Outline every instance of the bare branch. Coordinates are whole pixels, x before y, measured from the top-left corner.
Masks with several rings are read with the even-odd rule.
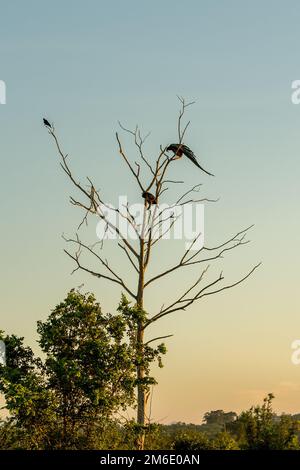
[[[142,137],[139,129],[137,125],[134,131],[133,131],[126,128],[118,121],[118,123],[122,130],[126,132],[131,134],[134,138],[134,142],[136,146],[137,147],[141,158],[147,166],[152,174],[153,175],[154,175],[154,171],[151,165],[148,161],[144,155],[143,148],[144,143],[149,136],[150,132],[144,137]]]
[[[198,297],[196,298],[198,299],[202,298],[202,297],[210,295],[221,292],[228,289],[232,288],[240,284],[244,281],[249,277],[251,276],[251,275],[262,263],[260,262],[251,269],[243,278],[239,280],[234,283],[227,285],[219,289],[205,293]]]
[[[188,249],[187,249],[178,263],[172,267],[155,276],[149,280],[145,283],[145,287],[151,283],[171,273],[180,268],[193,265],[207,262],[223,258],[223,254],[228,251],[230,251],[238,247],[249,243],[249,240],[245,240],[246,232],[253,226],[251,226],[239,232],[222,244],[216,247],[207,249],[210,251],[215,251],[220,248],[225,247],[215,255],[207,258],[195,259],[199,254],[208,248],[203,247],[198,250],[192,255],[188,256],[194,245],[197,241],[201,235],[201,233],[198,234],[192,242]],[[228,246],[230,243],[234,243],[232,245]],[[238,238],[241,234],[242,236]]]
[[[254,224],[251,225],[237,233],[232,237],[226,241],[219,245],[215,247],[203,247],[203,250],[212,251],[219,249],[223,247],[233,241],[236,241],[237,237],[241,236],[240,235],[245,233],[255,226],[254,225]]]
[[[144,191],[144,189],[140,180],[139,175],[139,168],[137,172],[134,170],[131,164],[125,154],[122,148],[121,142],[119,138],[118,133],[116,133],[116,137],[119,147],[119,151],[121,155],[125,161],[130,170],[134,176],[141,190]]]
[[[123,250],[124,250],[125,253],[127,257],[137,273],[139,273],[139,271],[137,267],[132,259],[125,246],[121,245],[121,243],[118,243],[118,246]]]
[[[81,241],[77,234],[76,239],[68,238],[63,237],[66,242],[70,242],[75,244],[78,246],[78,250],[75,255],[71,255],[68,251],[64,250],[68,255],[70,257],[75,261],[77,265],[77,269],[81,269],[85,271],[89,272],[95,276],[102,278],[101,277],[116,283],[123,287],[133,298],[137,298],[133,293],[128,287],[123,280],[110,266],[107,260],[105,260],[89,246],[85,244]],[[96,257],[105,268],[109,271],[112,276],[105,275],[88,269],[82,266],[79,261],[80,256],[82,247],[84,249],[92,255]]]
[[[223,274],[221,273],[218,278],[211,282],[201,289],[193,296],[189,298],[186,297],[187,293],[191,292],[191,290],[199,284],[199,280],[190,288],[176,301],[168,307],[162,310],[155,316],[148,320],[145,327],[163,317],[170,314],[180,310],[184,310],[196,301],[197,301],[206,296],[222,292],[223,291],[234,287],[240,284],[246,280],[261,264],[261,262],[252,268],[244,277],[237,281],[231,284],[229,284],[221,288],[206,292],[209,289],[220,282],[224,280]]]
[[[169,334],[171,335],[160,336],[152,339],[145,343],[145,346],[150,344],[150,343],[155,341],[158,340],[164,339],[174,336],[173,334]]]

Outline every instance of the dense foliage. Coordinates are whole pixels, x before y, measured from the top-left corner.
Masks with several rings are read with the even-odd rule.
[[[35,357],[31,348],[24,346],[22,337],[0,335],[6,345],[7,365],[0,368],[0,390],[4,395],[10,416],[3,429],[9,427],[17,431],[17,438],[13,446],[31,448],[90,448],[99,443],[99,437],[111,422],[114,413],[134,403],[135,373],[135,350],[130,337],[131,332],[126,318],[121,311],[117,315],[103,314],[99,305],[92,294],[83,294],[72,290],[64,301],[55,308],[45,322],[38,322],[39,343],[45,356],[44,360]]]

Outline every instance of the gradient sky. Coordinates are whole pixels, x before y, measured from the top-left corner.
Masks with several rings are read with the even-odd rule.
[[[260,402],[269,391],[276,395],[276,411],[300,412],[300,368],[291,363],[291,342],[300,337],[299,293],[299,194],[300,106],[291,104],[291,82],[300,78],[299,43],[300,5],[298,1],[195,1],[97,1],[1,2],[0,57],[0,77],[7,85],[7,105],[0,105],[1,205],[1,329],[24,336],[36,350],[36,321],[45,318],[71,287],[84,283],[84,289],[94,291],[104,310],[113,312],[121,296],[118,289],[80,273],[70,276],[74,265],[63,253],[62,233],[73,235],[80,220],[81,213],[69,205],[68,196],[76,194],[60,170],[55,149],[41,122],[43,116],[54,122],[65,151],[69,153],[74,170],[82,178],[91,175],[109,202],[119,194],[128,194],[133,201],[140,196],[118,156],[114,134],[119,119],[130,128],[139,123],[144,131],[152,130],[146,149],[153,159],[160,145],[176,141],[177,93],[197,102],[188,113],[191,124],[186,141],[200,156],[204,166],[217,175],[214,179],[197,172],[192,165],[179,161],[177,177],[184,178],[188,186],[203,182],[203,195],[221,199],[217,204],[206,206],[206,243],[211,245],[254,223],[251,233],[252,243],[227,256],[215,268],[223,270],[229,281],[236,279],[260,260],[264,263],[251,279],[235,289],[205,299],[185,312],[168,317],[152,328],[151,335],[174,333],[174,337],[167,341],[168,351],[164,369],[154,371],[160,385],[154,389],[152,418],[163,423],[174,421],[201,422],[202,414],[211,409],[240,410]],[[146,293],[146,308],[151,314],[198,275],[196,271],[175,277]],[[159,258],[167,267],[181,251],[182,242],[165,242],[154,259],[154,271]],[[126,264],[112,244],[106,246],[108,254],[126,274]],[[95,236],[95,221],[91,221],[90,240]],[[123,143],[129,148],[129,139],[125,134]]]

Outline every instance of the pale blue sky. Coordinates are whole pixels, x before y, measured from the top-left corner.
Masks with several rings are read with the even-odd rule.
[[[72,155],[73,169],[83,177],[90,174],[109,200],[119,192],[135,199],[140,193],[123,179],[124,169],[119,159],[114,137],[118,119],[131,128],[138,122],[145,131],[152,130],[147,149],[153,158],[158,146],[176,140],[177,93],[197,102],[188,114],[192,122],[186,141],[201,157],[204,165],[216,174],[215,180],[198,174],[191,165],[180,164],[179,174],[192,185],[202,181],[204,195],[222,198],[217,205],[206,207],[206,240],[213,243],[252,223],[256,224],[251,236],[254,243],[223,261],[230,280],[247,271],[252,264],[262,260],[263,266],[247,284],[203,303],[156,326],[152,332],[173,333],[163,371],[158,373],[160,384],[155,392],[154,419],[199,421],[201,413],[213,408],[240,409],[260,399],[269,391],[276,392],[278,410],[299,411],[300,369],[290,363],[290,343],[300,335],[298,288],[299,242],[299,149],[300,107],[291,103],[291,81],[300,79],[299,40],[300,3],[296,1],[162,1],[143,2],[64,1],[47,2],[29,1],[1,2],[0,77],[7,84],[7,105],[0,105],[1,211],[1,328],[24,336],[33,345],[36,320],[46,318],[51,307],[60,301],[70,287],[85,283],[86,288],[94,290],[104,309],[113,309],[119,298],[119,291],[80,274],[71,277],[72,264],[64,255],[61,233],[73,234],[81,215],[67,203],[71,188],[60,171],[54,147],[41,123],[43,115],[54,122],[66,152]],[[174,284],[149,291],[146,306],[154,312],[180,281],[174,277]],[[162,247],[166,266],[181,247],[177,243]],[[118,263],[111,245],[107,250]],[[195,279],[193,275],[185,275],[186,282]]]

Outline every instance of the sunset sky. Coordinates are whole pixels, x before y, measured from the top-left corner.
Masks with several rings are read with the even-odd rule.
[[[43,116],[53,122],[71,165],[81,181],[91,176],[107,201],[115,203],[118,195],[127,195],[132,203],[140,199],[140,193],[120,158],[115,139],[119,121],[132,129],[138,122],[144,132],[152,131],[146,146],[149,158],[154,160],[160,146],[177,140],[178,94],[196,102],[186,115],[191,122],[185,141],[196,153],[205,167],[217,176],[211,179],[187,161],[177,161],[172,176],[185,181],[185,188],[202,183],[202,196],[221,200],[205,206],[205,244],[210,245],[223,241],[249,225],[256,224],[249,234],[252,243],[226,255],[212,267],[218,275],[222,268],[229,283],[241,277],[259,261],[263,264],[246,283],[218,295],[205,298],[186,311],[166,317],[149,330],[149,337],[174,334],[166,343],[168,350],[163,369],[153,369],[159,385],[154,389],[152,419],[165,423],[180,421],[200,423],[204,412],[215,409],[239,411],[261,401],[269,391],[276,395],[274,406],[277,412],[300,412],[300,367],[291,363],[291,341],[300,338],[299,285],[300,106],[291,102],[291,83],[300,78],[299,41],[300,4],[296,1],[195,1],[96,1],[6,2],[0,0],[1,12],[0,45],[0,79],[6,82],[7,104],[0,105],[1,211],[0,278],[1,292],[1,329],[22,336],[38,352],[36,341],[36,321],[45,319],[53,307],[63,299],[70,288],[84,284],[84,290],[94,292],[104,311],[114,311],[122,293],[116,287],[78,272],[71,276],[74,265],[62,251],[66,246],[61,234],[74,235],[83,214],[69,204],[69,195],[78,196],[62,173],[53,143],[42,123]],[[169,278],[147,292],[145,309],[152,315],[197,278],[196,269]],[[184,241],[163,241],[153,259],[153,273],[174,263],[184,248]],[[107,255],[134,287],[134,279],[123,256],[109,240],[105,248]],[[81,229],[82,238],[92,242],[96,241],[96,219],[91,219],[89,230]],[[137,159],[127,134],[119,134],[133,161]],[[164,202],[175,202],[171,190]]]

